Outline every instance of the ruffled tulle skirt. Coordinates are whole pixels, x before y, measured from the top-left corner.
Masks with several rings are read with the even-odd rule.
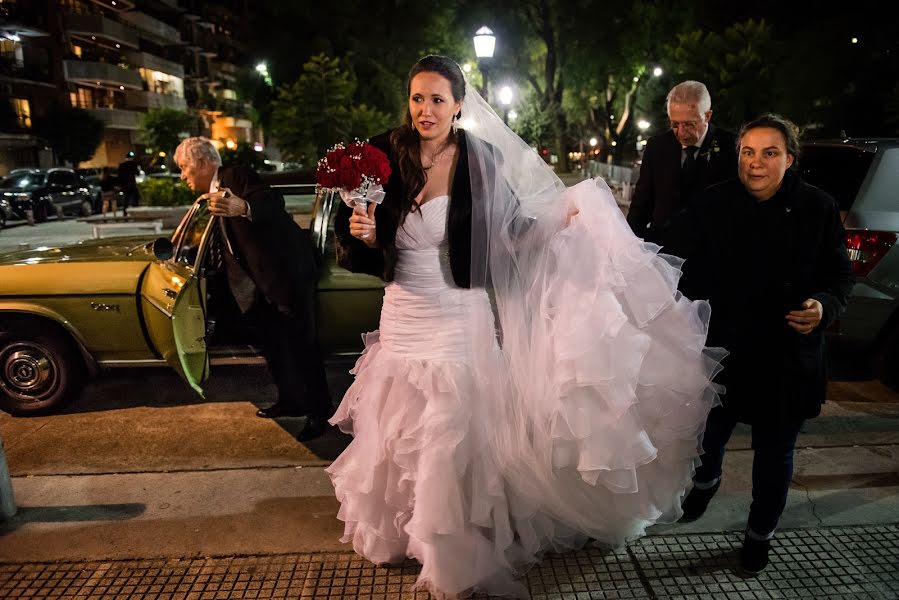
[[[364,352],[353,370],[356,377],[331,422],[355,438],[328,470],[341,505],[338,517],[345,522],[344,542],[376,564],[395,563],[411,556],[423,565],[418,584],[438,596],[479,592],[522,597],[527,591],[517,578],[546,552],[577,548],[589,540],[614,547],[643,534],[647,526],[678,519],[681,499],[698,462],[705,419],[717,400],[717,388],[710,382],[724,353],[704,347],[709,311],[706,303],[689,301],[676,291],[680,262],[632,236],[612,197],[582,183],[566,193],[581,212],[553,240],[531,342],[530,363],[524,363],[497,340],[490,300],[484,290],[437,290],[433,281],[419,288],[420,277],[403,281],[402,273],[386,290],[380,331],[366,336]]]

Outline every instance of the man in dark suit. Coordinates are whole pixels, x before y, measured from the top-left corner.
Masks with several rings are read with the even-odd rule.
[[[123,214],[127,216],[127,208],[139,205],[140,194],[136,180],[141,170],[133,157],[133,153],[130,153],[128,157],[118,165],[117,172],[117,177],[122,194]]]
[[[737,160],[734,134],[716,127],[710,123],[712,113],[710,95],[705,85],[696,81],[685,81],[673,87],[666,98],[666,107],[671,126],[670,130],[653,137],[647,142],[643,155],[639,178],[626,220],[636,235],[652,240],[652,230],[663,226],[699,192],[712,184],[736,177]]]
[[[181,177],[194,191],[209,194],[208,206],[211,213],[219,218],[219,242],[228,288],[240,312],[261,330],[267,362],[278,390],[278,400],[272,407],[258,410],[257,415],[264,418],[307,415],[306,424],[298,437],[302,442],[324,434],[333,409],[315,326],[315,290],[317,267],[313,248],[305,231],[297,225],[286,211],[283,197],[261,181],[256,173],[244,167],[221,167],[221,158],[209,139],[196,137],[184,140],[177,148],[174,157],[181,170]]]

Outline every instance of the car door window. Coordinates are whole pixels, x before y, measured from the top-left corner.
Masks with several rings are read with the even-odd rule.
[[[212,219],[212,215],[207,206],[206,202],[200,202],[192,213],[179,238],[174,258],[177,263],[194,266],[200,258],[200,249],[207,230]]]
[[[52,186],[61,186],[63,182],[62,179],[62,173],[58,172],[53,172],[49,174],[48,180],[48,184]]]

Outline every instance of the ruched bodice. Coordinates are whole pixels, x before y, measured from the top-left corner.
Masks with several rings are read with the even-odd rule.
[[[380,340],[385,350],[410,358],[419,359],[465,361],[471,358],[471,337],[466,329],[474,310],[483,315],[490,310],[487,296],[483,289],[462,289],[454,284],[450,267],[447,234],[447,219],[449,196],[439,196],[421,205],[418,211],[409,214],[398,230],[396,238],[398,257],[394,281],[386,287],[380,325]]]

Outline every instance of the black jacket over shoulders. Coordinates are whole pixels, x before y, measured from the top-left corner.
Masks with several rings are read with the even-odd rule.
[[[663,226],[678,212],[687,206],[692,198],[709,186],[736,176],[737,166],[736,142],[734,134],[710,124],[696,158],[696,171],[692,184],[687,190],[690,197],[682,198],[681,173],[681,163],[682,147],[672,130],[668,130],[649,139],[644,151],[639,176],[627,217],[628,222],[637,237],[644,237],[649,225],[655,228]]]
[[[315,252],[307,232],[300,227],[286,210],[282,195],[265,184],[255,172],[243,167],[228,167],[218,170],[219,188],[229,188],[233,193],[247,201],[250,207],[251,218],[239,217],[228,217],[223,219],[230,244],[239,263],[269,302],[284,307],[293,307],[304,288],[315,283],[317,275]]]
[[[823,332],[843,311],[853,284],[844,231],[835,201],[825,192],[804,182],[796,173],[788,172],[778,193],[762,203],[748,193],[737,178],[709,188],[659,234],[664,252],[686,258],[681,289],[691,299],[709,299],[712,309],[708,346],[722,346],[732,353],[725,359],[724,368],[717,381],[728,386],[722,403],[736,410],[742,421],[750,422],[758,418],[808,418],[818,415],[825,399],[826,367]],[[810,297],[821,302],[824,312],[821,324],[809,334],[803,336],[788,326],[785,317],[789,311],[801,309],[801,303]]]
[[[390,160],[391,174],[385,188],[385,197],[375,211],[377,248],[370,248],[363,242],[351,236],[349,230],[349,219],[353,210],[344,204],[339,207],[335,223],[335,230],[338,248],[338,263],[347,270],[366,273],[380,277],[388,282],[393,280],[397,261],[396,235],[400,222],[400,201],[405,191],[396,157],[389,140],[391,131],[370,138],[369,143],[385,152]],[[471,230],[472,196],[465,130],[458,130],[459,155],[453,176],[448,211],[448,234],[450,266],[455,284],[463,288],[471,288]],[[413,213],[406,218],[418,217]]]

